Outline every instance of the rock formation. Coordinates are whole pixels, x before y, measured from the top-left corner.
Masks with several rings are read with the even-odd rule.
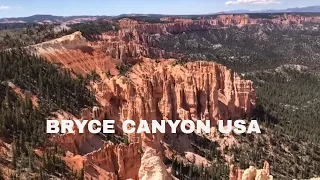
[[[106,73],[104,72],[109,71],[115,71],[116,67],[116,64],[120,62],[113,59],[106,53],[99,48],[95,48],[89,44],[89,43],[81,34],[81,32],[75,32],[75,33],[56,39],[35,45],[27,47],[27,49],[33,53],[41,56],[46,58],[49,62],[61,64],[64,68],[71,69],[75,72],[82,74],[88,74],[93,71]]]
[[[139,150],[139,143],[133,143],[127,146],[122,145],[106,144],[100,149],[89,154],[85,155],[85,159],[84,166],[88,178],[107,179],[117,179],[121,180],[130,179],[134,179],[134,180],[138,179],[138,173],[141,163],[141,156]]]
[[[301,26],[306,22],[320,22],[320,17],[308,17],[293,15],[275,16],[271,19],[251,18],[247,15],[220,15],[214,18],[200,18],[196,20],[170,17],[160,19],[165,23],[143,23],[126,18],[119,20],[120,30],[103,33],[99,41],[89,42],[78,32],[53,40],[27,47],[29,51],[46,58],[50,62],[62,64],[62,68],[67,68],[84,75],[96,70],[102,78],[102,82],[92,84],[98,100],[103,107],[93,107],[93,113],[87,109],[83,111],[82,119],[90,120],[95,119],[102,120],[107,117],[116,120],[116,133],[124,135],[121,129],[124,120],[131,119],[138,125],[143,118],[148,121],[155,120],[210,120],[213,127],[219,119],[233,119],[242,118],[250,115],[255,104],[255,95],[252,82],[247,80],[242,80],[239,75],[219,64],[212,62],[200,61],[183,64],[176,64],[177,60],[169,59],[162,59],[168,52],[156,48],[156,41],[160,36],[193,31],[201,31],[232,26],[240,27],[244,26],[267,23],[273,23],[280,26]],[[129,135],[130,145],[104,143],[101,137],[87,132],[80,134],[76,128],[74,133],[56,136],[51,139],[59,144],[68,154],[64,159],[72,167],[79,169],[84,167],[86,178],[91,179],[138,179],[145,180],[149,179],[162,180],[173,179],[167,171],[163,163],[164,141],[171,140],[175,143],[170,136],[165,139],[162,134],[138,134],[134,133]],[[262,169],[257,170],[253,167],[243,170],[231,167],[230,180],[272,180],[267,161]],[[123,61],[128,62],[140,63],[135,65],[126,76],[117,76],[109,78],[105,75],[109,70],[113,75],[117,75],[116,65],[120,65]],[[178,151],[186,152],[187,156],[193,156],[192,147],[189,146],[191,140],[182,135],[183,140]],[[151,56],[160,57],[160,62],[150,59],[142,58]],[[206,159],[198,154],[196,164],[198,160],[202,164]],[[57,113],[66,119],[72,119],[64,113]],[[0,143],[0,150],[3,151],[3,145]],[[187,149],[192,152],[184,151]],[[145,152],[142,157],[143,149]]]
[[[230,180],[273,180],[273,176],[271,175],[270,174],[270,170],[269,163],[265,161],[263,169],[259,169],[257,170],[254,166],[250,166],[249,168],[245,170],[237,169],[232,165],[230,167]]]
[[[141,165],[139,171],[139,180],[170,180],[172,179],[170,174],[168,173],[164,164],[163,163],[162,159],[159,154],[156,153],[156,150],[149,148],[145,151],[145,152],[141,160]]]
[[[74,133],[68,133],[61,135],[56,135],[52,137],[52,141],[54,141],[60,144],[61,148],[72,153],[77,154],[83,155],[87,153],[91,152],[100,148],[104,145],[102,139],[95,135],[89,132],[87,126],[84,129],[84,133],[79,133],[79,132],[76,126],[74,126],[73,131],[74,129]],[[67,113],[63,112],[57,112],[53,114],[56,116],[50,119],[54,119],[61,120],[66,119],[73,120],[77,119],[73,116]],[[94,117],[89,109],[83,109],[82,114],[82,119],[80,120],[92,120],[93,118]]]
[[[144,63],[141,63],[133,67],[127,77],[115,77],[105,82],[108,88],[106,89],[98,89],[98,91],[105,92],[104,97],[109,101],[118,101],[121,115],[121,119],[132,119],[136,120],[141,119],[170,119],[174,120],[179,119],[183,119],[202,120],[209,119],[213,121],[220,119],[231,119],[240,118],[250,114],[255,102],[255,96],[251,81],[243,80],[235,73],[233,73],[224,66],[211,62],[200,61],[183,65],[175,65],[166,61],[165,63],[158,63],[152,60],[146,59]]]

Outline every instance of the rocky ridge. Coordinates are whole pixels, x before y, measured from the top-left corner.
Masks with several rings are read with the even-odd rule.
[[[119,63],[119,60],[112,59],[109,55],[97,48],[92,47],[86,39],[82,36],[81,32],[75,32],[75,33],[56,39],[35,45],[27,47],[30,52],[41,56],[45,58],[50,62],[55,63],[61,64],[64,68],[71,69],[75,72],[85,75],[93,71],[100,72],[104,72],[109,70],[114,71],[117,63]]]
[[[141,23],[137,21],[126,18],[119,20],[120,29],[116,32],[111,32],[105,33],[101,36],[102,40],[97,42],[92,42],[92,45],[101,47],[103,51],[107,53],[114,58],[119,59],[127,59],[145,57],[153,57],[162,58],[167,56],[174,57],[179,57],[179,55],[166,52],[161,49],[157,48],[156,44],[158,39],[161,35],[179,34],[188,32],[199,31],[204,31],[212,29],[222,29],[230,27],[257,26],[264,24],[269,24],[281,28],[303,28],[303,24],[309,22],[320,22],[320,16],[315,16],[311,17],[299,15],[275,15],[270,18],[252,18],[248,15],[219,15],[219,16],[207,19],[201,19],[195,20],[169,17],[167,18],[162,18],[163,23]]]

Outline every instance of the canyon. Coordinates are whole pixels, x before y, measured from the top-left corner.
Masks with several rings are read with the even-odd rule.
[[[69,168],[79,171],[84,170],[86,179],[119,179],[164,180],[177,179],[175,171],[167,161],[173,162],[177,161],[187,164],[208,167],[212,165],[213,160],[205,156],[207,149],[201,147],[216,141],[220,146],[213,149],[221,153],[226,163],[231,163],[233,159],[223,152],[239,143],[231,133],[225,136],[221,136],[215,127],[219,120],[237,119],[251,117],[256,106],[257,96],[251,80],[246,80],[242,74],[236,73],[212,59],[207,61],[195,59],[191,62],[183,62],[179,60],[182,54],[165,51],[157,45],[160,37],[172,34],[182,34],[192,31],[205,31],[215,29],[226,29],[230,27],[242,28],[248,26],[259,26],[263,24],[271,24],[281,28],[304,28],[303,24],[310,22],[320,22],[320,17],[316,16],[308,17],[297,15],[276,15],[272,18],[252,18],[248,15],[220,15],[211,19],[201,18],[196,20],[179,18],[167,17],[161,19],[162,23],[147,23],[125,18],[118,21],[120,30],[105,32],[99,36],[97,41],[88,41],[79,31],[59,38],[26,47],[29,52],[43,58],[50,63],[57,64],[60,68],[71,70],[73,75],[80,74],[84,76],[96,71],[100,80],[91,81],[88,87],[94,94],[99,105],[82,109],[81,120],[94,120],[115,119],[115,135],[110,137],[103,134],[95,135],[87,131],[79,134],[79,129],[75,128],[74,132],[61,135],[53,135],[50,140],[58,144],[65,153],[61,158],[65,161]],[[206,135],[183,134],[180,130],[175,134],[170,133],[170,127],[166,128],[166,134],[157,133],[153,134],[139,133],[126,134],[122,129],[123,121],[131,118],[138,126],[141,120],[145,120],[150,124],[152,120],[210,120],[211,128],[211,133]],[[257,169],[252,166],[245,170],[230,166],[230,180],[272,180],[268,162],[265,161],[263,169]],[[53,113],[52,119],[76,119],[74,115],[67,112],[58,111]],[[121,72],[120,67],[125,64],[131,67],[125,72]],[[123,142],[109,141],[119,137],[124,138]]]
[[[146,58],[140,58],[138,63],[132,67],[126,76],[107,77],[105,73],[108,67],[114,68],[119,61],[102,52],[99,48],[90,46],[80,32],[33,46],[27,47],[30,51],[46,58],[48,61],[61,64],[63,68],[69,68],[78,73],[85,74],[94,70],[100,75],[101,81],[92,83],[91,87],[102,107],[84,110],[81,118],[87,120],[97,119],[101,121],[108,117],[115,120],[116,133],[120,135],[127,135],[130,142],[129,146],[106,143],[98,136],[92,134],[87,131],[81,135],[76,128],[74,133],[70,133],[60,136],[53,136],[53,141],[58,142],[64,150],[70,152],[64,159],[70,167],[78,169],[84,168],[87,178],[99,179],[103,178],[112,179],[143,179],[150,178],[148,167],[150,162],[157,163],[151,165],[162,167],[153,174],[157,174],[152,178],[168,179],[167,167],[161,161],[165,157],[174,161],[175,155],[186,151],[195,152],[195,148],[187,144],[188,134],[179,134],[179,144],[185,146],[177,149],[174,142],[175,137],[170,133],[164,134],[150,134],[142,133],[124,134],[121,128],[124,119],[133,119],[138,126],[142,119],[149,121],[154,119],[161,120],[182,120],[186,119],[197,120],[210,120],[213,128],[219,119],[233,119],[245,117],[250,115],[256,101],[252,81],[242,80],[238,74],[232,72],[222,65],[211,62],[201,61],[183,64],[177,64],[175,59],[161,59],[157,61]],[[93,53],[81,50],[91,48]],[[67,117],[60,113],[60,119],[66,119]],[[95,52],[100,53],[99,58],[95,58]],[[208,138],[218,136],[213,132]],[[182,160],[188,161],[186,157],[181,156]],[[78,53],[72,56],[71,52]]]
[[[255,102],[255,97],[252,82],[243,80],[236,74],[232,73],[223,66],[209,62],[201,62],[189,63],[184,67],[180,65],[174,65],[170,64],[165,60],[159,63],[146,58],[145,62],[132,67],[132,72],[126,76],[114,77],[110,79],[106,79],[100,84],[95,84],[98,99],[103,99],[106,103],[105,107],[83,116],[83,119],[93,119],[93,117],[98,117],[97,119],[102,120],[106,117],[116,120],[116,127],[122,127],[123,120],[132,119],[139,125],[141,119],[145,119],[148,121],[155,119],[171,119],[175,120],[180,119],[194,119],[211,120],[214,125],[218,119],[231,119],[240,118],[250,114]],[[89,175],[92,168],[104,174],[113,173],[113,176],[122,179],[130,178],[137,179],[140,157],[138,150],[143,150],[147,148],[151,148],[161,153],[168,158],[173,159],[170,155],[177,152],[172,151],[175,147],[168,147],[164,145],[163,141],[174,141],[169,133],[165,140],[164,135],[160,134],[154,134],[138,133],[128,134],[130,146],[106,145],[102,145],[101,140],[88,132],[83,134],[67,134],[59,138],[59,142],[64,149],[76,154],[85,150],[81,149],[79,150],[75,147],[84,147],[84,144],[95,144],[100,146],[92,147],[97,150],[84,156],[90,164],[94,163],[96,166],[87,167],[84,162],[84,166]],[[117,167],[103,167],[103,164],[115,164]],[[187,134],[181,134],[181,139],[187,138]],[[192,147],[188,146],[181,152],[187,149],[194,151]],[[118,128],[118,133],[123,134],[121,128]],[[121,162],[128,166],[122,167]],[[129,164],[130,162],[134,162],[135,166]],[[165,151],[171,152],[166,155]],[[112,152],[117,153],[112,156]],[[195,88],[192,84],[196,84]]]
[[[319,18],[310,18],[291,16],[278,17],[272,20],[258,19],[251,19],[246,15],[226,15],[211,19],[198,20],[178,19],[161,19],[166,23],[160,24],[147,24],[128,19],[123,19],[119,21],[121,29],[115,32],[107,32],[102,34],[99,41],[88,42],[79,31],[67,36],[30,47],[31,52],[38,54],[51,62],[62,64],[63,68],[72,69],[75,73],[86,74],[95,70],[101,78],[101,82],[91,84],[92,88],[102,106],[92,111],[88,110],[82,115],[82,119],[97,119],[102,120],[107,117],[116,120],[116,134],[124,135],[121,128],[124,119],[133,119],[137,125],[142,118],[148,121],[155,119],[176,120],[180,119],[203,120],[209,120],[215,125],[219,119],[234,119],[249,116],[255,105],[256,98],[251,80],[242,80],[238,74],[233,73],[224,66],[211,62],[197,62],[182,64],[176,64],[177,60],[163,58],[166,52],[155,47],[155,39],[160,35],[180,33],[188,31],[203,31],[213,28],[223,28],[229,26],[244,26],[268,22],[277,24],[281,26],[296,25],[311,21],[319,21]],[[128,179],[143,179],[157,177],[161,179],[169,179],[167,168],[162,162],[163,157],[173,160],[174,156],[185,151],[195,152],[194,147],[188,146],[186,140],[193,141],[185,135],[181,135],[178,146],[174,136],[157,134],[153,135],[142,133],[127,134],[130,143],[128,146],[103,143],[102,139],[87,132],[83,134],[67,134],[57,139],[60,144],[66,151],[71,152],[71,156],[67,157],[66,161],[71,167],[78,163],[78,169],[84,167],[87,178]],[[117,65],[126,62],[135,64],[125,76],[106,77],[106,71],[113,75],[118,75]],[[147,168],[152,161],[156,161],[150,166],[159,168],[155,176],[150,176]],[[146,58],[153,55],[160,58],[158,61]],[[217,135],[213,133],[207,138],[214,139]],[[246,179],[241,175],[237,175],[238,179]],[[205,159],[197,163],[206,163]],[[187,157],[180,158],[188,161]]]

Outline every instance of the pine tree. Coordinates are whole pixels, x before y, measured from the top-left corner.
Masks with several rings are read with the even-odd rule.
[[[2,169],[0,169],[0,180],[4,180],[4,173]]]
[[[28,160],[29,168],[31,172],[34,172],[34,168],[33,164],[34,162],[34,158],[33,153],[31,145],[28,149]]]
[[[17,160],[18,156],[17,155],[16,140],[14,138],[12,145],[12,153],[13,151],[12,158],[12,165],[14,169],[17,167]]]
[[[85,171],[83,167],[80,171],[80,173],[79,180],[84,180],[85,178]]]

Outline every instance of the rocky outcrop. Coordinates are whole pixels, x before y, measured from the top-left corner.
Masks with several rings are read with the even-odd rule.
[[[103,52],[115,59],[129,60],[133,58],[138,58],[154,56],[159,57],[164,57],[165,51],[161,50],[155,48],[149,47],[144,44],[140,44],[141,42],[139,36],[138,36],[135,41],[120,40],[116,41],[101,41],[92,43],[93,46],[100,47]],[[147,42],[149,42],[146,44],[151,44],[153,40],[147,41],[149,40],[143,40],[141,41]],[[126,39],[128,38],[126,33],[125,32],[122,38]]]
[[[139,180],[170,180],[172,179],[170,174],[168,173],[160,155],[156,153],[156,150],[149,148],[144,152],[144,154],[141,160],[141,165],[139,171]]]
[[[271,175],[270,174],[270,170],[269,163],[265,161],[263,169],[259,169],[257,170],[254,166],[250,166],[249,168],[245,170],[237,169],[232,165],[231,164],[230,171],[230,180],[273,180],[273,176]]]
[[[87,42],[85,38],[82,35],[79,31],[72,34],[64,36],[63,37],[48,41],[38,44],[27,47],[31,52],[38,54],[40,54],[40,55],[44,53],[60,51],[66,49],[76,49],[80,47],[87,46]]]
[[[161,18],[162,22],[163,21],[167,23],[156,23],[150,24],[142,23],[140,24],[139,22],[127,19],[121,19],[122,29],[133,29],[137,31],[140,35],[144,33],[149,34],[166,34],[171,33],[171,34],[187,32],[192,31],[204,31],[209,29],[218,28],[222,28],[232,26],[238,26],[238,27],[256,24],[265,23],[274,23],[280,25],[287,25],[302,24],[306,22],[320,22],[320,17],[316,16],[310,17],[298,15],[281,15],[275,16],[271,18],[250,18],[250,15],[220,15],[214,18],[193,20],[189,19],[185,19],[170,17]]]
[[[108,179],[113,180],[117,179],[122,180],[131,179],[138,180],[138,173],[141,163],[141,157],[139,151],[139,143],[134,143],[127,146],[122,145],[106,144],[100,149],[86,155],[85,156],[84,168],[85,168],[88,179],[92,178],[97,179]]]
[[[46,58],[50,62],[54,63],[61,64],[63,68],[71,69],[75,72],[83,75],[91,73],[93,71],[100,73],[104,73],[108,71],[116,71],[116,64],[121,63],[118,61],[113,59],[105,52],[101,51],[100,47],[96,48],[90,45],[90,43],[82,36],[81,32],[75,32],[75,33],[56,39],[35,45],[27,47],[28,50],[33,53],[41,56]]]
[[[235,73],[233,73],[224,66],[211,62],[200,61],[183,65],[175,65],[168,60],[158,63],[153,60],[146,59],[144,63],[137,64],[131,70],[127,77],[115,77],[104,82],[105,86],[97,86],[95,91],[101,94],[105,101],[110,102],[109,107],[110,111],[107,112],[107,116],[119,122],[118,126],[122,126],[121,121],[131,119],[138,125],[141,119],[145,119],[150,122],[152,120],[175,120],[179,119],[183,120],[187,119],[196,120],[211,120],[213,127],[219,119],[232,119],[241,118],[250,114],[255,103],[255,94],[251,81],[243,80]],[[162,138],[158,135],[143,134],[139,135],[132,134],[130,138],[135,138],[142,139],[143,147],[156,145]],[[136,139],[131,140],[136,142]]]
[[[104,145],[102,139],[95,135],[89,132],[87,125],[84,129],[84,133],[79,133],[79,131],[75,125],[73,129],[75,133],[68,133],[61,135],[55,135],[52,137],[52,141],[57,142],[65,151],[69,151],[75,154],[78,154],[83,155],[87,153],[91,152],[100,148]],[[61,112],[56,112],[54,117],[50,119],[54,119],[61,120],[66,119],[73,120],[77,119],[75,117],[71,117],[69,114]],[[93,115],[90,110],[91,109],[84,109],[82,112],[82,120],[92,120],[94,116]]]

